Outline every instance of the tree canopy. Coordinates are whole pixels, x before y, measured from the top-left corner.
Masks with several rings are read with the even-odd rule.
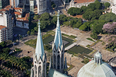
[[[109,4],[111,3],[107,2],[105,3],[104,4],[105,8],[107,8],[111,5]]]
[[[108,22],[116,22],[116,15],[113,13],[107,13],[103,15],[101,15],[99,19],[102,20],[104,20]]]

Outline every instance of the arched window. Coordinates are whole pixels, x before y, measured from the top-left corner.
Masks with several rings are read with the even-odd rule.
[[[46,75],[45,71],[46,67],[44,63],[43,70],[43,77],[45,77],[45,73]]]
[[[37,74],[37,66],[35,64],[35,74]]]
[[[62,52],[61,63],[61,68],[63,68],[64,58],[64,54]]]
[[[60,55],[58,55],[57,58],[57,65],[61,64],[60,63]]]
[[[56,61],[56,55],[54,53],[54,64]]]
[[[39,66],[38,69],[38,75],[41,76],[41,66]]]

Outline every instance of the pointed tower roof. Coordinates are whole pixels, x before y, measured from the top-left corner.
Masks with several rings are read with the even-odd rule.
[[[62,37],[60,28],[59,15],[60,17],[59,13],[60,11],[58,9],[57,20],[57,24],[55,36],[54,43],[56,47],[57,50],[58,47],[61,48],[62,42]]]
[[[37,56],[37,60],[41,57],[43,60],[44,50],[43,43],[41,34],[40,25],[40,20],[38,20],[38,33],[36,46],[35,55]]]

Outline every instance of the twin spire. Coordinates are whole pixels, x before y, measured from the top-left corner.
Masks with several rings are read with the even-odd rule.
[[[57,20],[57,24],[55,36],[54,43],[57,50],[59,46],[60,50],[61,48],[62,44],[63,46],[62,41],[62,37],[60,27],[59,17],[60,15],[59,16],[60,11],[58,9]]]
[[[38,20],[38,33],[36,46],[35,54],[37,57],[37,61],[41,56],[41,59],[43,59],[44,51],[43,43],[41,34],[40,25],[40,20]]]
[[[37,56],[37,60],[41,57],[43,59],[44,52],[44,48],[41,34],[40,25],[40,20],[38,20],[38,33],[36,46],[35,55]],[[58,9],[57,20],[57,26],[55,36],[54,43],[57,50],[58,46],[61,50],[61,46],[64,45],[62,43],[62,39],[60,27],[59,16],[60,16],[59,13],[60,11]]]

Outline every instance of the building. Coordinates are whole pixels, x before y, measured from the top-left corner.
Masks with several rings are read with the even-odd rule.
[[[52,51],[53,55],[51,60],[50,58],[49,71],[49,72],[48,76],[47,76],[46,71],[47,73],[46,64],[46,60],[47,62],[46,58],[46,54],[44,53],[44,49],[41,35],[40,26],[40,20],[38,24],[39,25],[38,28],[38,33],[36,47],[35,54],[33,56],[33,64],[34,64],[31,70],[31,77],[68,77],[70,77],[65,74],[63,74],[64,69],[68,66],[66,65],[64,65],[64,48],[62,40],[60,28],[59,17],[59,13],[58,11],[57,20],[57,25],[55,37],[54,42],[52,47],[53,53]],[[66,58],[65,60],[65,64],[67,64],[66,62]],[[54,61],[55,60],[57,61]]]
[[[29,20],[28,19],[30,14],[28,13],[24,16],[26,17],[19,17],[22,15],[19,14],[16,20],[16,27],[25,28],[25,29],[29,29]]]
[[[42,14],[42,13],[46,12],[48,7],[47,6],[47,0],[36,0],[37,2],[37,12],[38,14]]]
[[[0,9],[1,9],[7,6],[8,4],[9,6],[9,0],[0,0]]]
[[[112,70],[112,69],[110,65],[102,61],[102,56],[100,52],[97,52],[94,56],[94,60],[92,60],[81,68],[78,73],[77,76],[78,77],[116,77],[113,71]]]
[[[94,0],[71,0],[71,2],[69,4],[68,9],[72,7],[76,7],[81,8],[83,6],[87,6],[91,3],[94,3],[96,1]]]
[[[116,57],[113,58],[109,61],[111,62],[109,62],[112,67],[116,67]]]
[[[38,27],[38,33],[36,47],[35,54],[33,56],[33,61],[34,65],[31,70],[32,74],[31,72],[31,77],[46,77],[46,69],[47,71],[46,66],[46,53],[45,55],[44,50],[42,38],[40,28],[40,22],[39,20]]]
[[[4,26],[0,25],[0,42],[8,40],[7,28]]]
[[[58,70],[59,71],[63,71],[64,69],[64,46],[62,41],[62,37],[60,27],[59,16],[59,12],[58,10],[57,21],[57,26],[56,30],[55,37],[52,47],[52,53],[53,61],[53,65],[52,65],[54,69]]]
[[[0,22],[1,20],[0,25],[1,25],[5,26],[7,29],[8,36],[8,40],[12,40],[13,38],[13,21],[14,21],[12,17],[12,13],[11,15],[12,12],[11,11],[13,10],[3,9],[1,10],[0,11]]]
[[[18,7],[19,4],[19,0],[10,0],[10,5],[14,7],[14,8]]]
[[[23,21],[17,20],[16,23],[16,27],[25,28],[25,29],[29,29],[29,22],[27,21]]]
[[[30,0],[30,12],[34,13],[34,0]]]

